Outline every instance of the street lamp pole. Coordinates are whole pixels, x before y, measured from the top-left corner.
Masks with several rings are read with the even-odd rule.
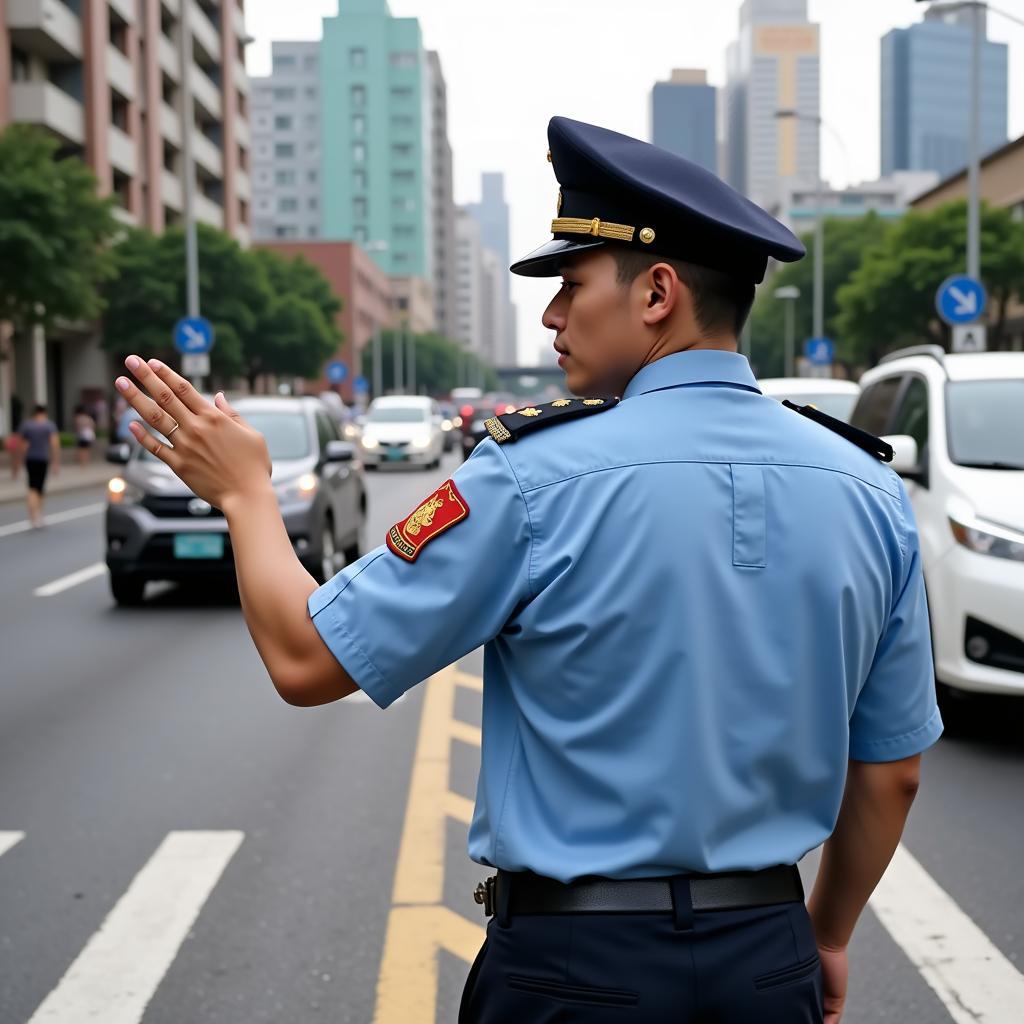
[[[784,376],[793,377],[795,373],[795,304],[800,295],[799,287],[793,286],[784,286],[777,288],[774,292],[775,298],[785,301],[785,339],[784,362]]]

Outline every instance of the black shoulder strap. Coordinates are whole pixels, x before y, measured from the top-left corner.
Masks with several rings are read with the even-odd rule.
[[[892,461],[894,452],[891,446],[876,436],[822,412],[811,405],[799,406],[785,399],[783,405],[833,431],[880,460],[887,463]]]
[[[486,419],[484,425],[490,436],[499,444],[510,443],[533,431],[583,416],[606,411],[618,404],[619,398],[558,399],[557,401],[537,406],[527,406],[517,411]]]

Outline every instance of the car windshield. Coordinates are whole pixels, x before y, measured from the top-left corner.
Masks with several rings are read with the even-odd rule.
[[[1024,469],[1024,378],[1016,379],[984,380],[952,382],[948,385],[947,398],[948,433],[951,460],[960,465],[987,468]]]
[[[771,397],[779,401],[788,400],[797,405],[812,405],[827,415],[849,422],[855,404],[858,397],[857,393],[848,394],[840,393],[801,393],[796,395],[784,394],[772,394]]]
[[[377,424],[404,423],[421,423],[427,421],[427,412],[424,408],[412,406],[392,406],[386,407],[371,408],[367,417],[367,422]]]
[[[245,421],[265,436],[271,461],[298,459],[306,457],[310,454],[310,438],[305,414],[298,412],[251,411],[247,412],[240,410]],[[140,458],[147,461],[161,461],[144,449],[140,450]]]

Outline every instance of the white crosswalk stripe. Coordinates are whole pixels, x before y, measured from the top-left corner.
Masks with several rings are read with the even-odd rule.
[[[80,1024],[84,1021],[102,1021],[106,1024],[136,1024],[141,1021],[147,1005],[220,876],[242,842],[244,834],[238,831],[170,832],[59,982],[31,1017],[28,1024]]]
[[[870,902],[871,909],[941,1000],[956,1024],[1005,1024],[1013,1006],[1024,1007],[1024,977],[901,844]]]
[[[1,856],[16,845],[20,841],[24,838],[24,832],[4,831],[0,831],[0,856]]]

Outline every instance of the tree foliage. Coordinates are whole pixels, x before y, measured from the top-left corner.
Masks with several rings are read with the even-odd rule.
[[[759,291],[750,322],[752,346],[751,359],[759,375],[765,377],[782,375],[784,371],[785,327],[786,303],[794,301],[794,349],[798,356],[802,350],[802,342],[813,334],[813,283],[814,237],[813,232],[802,238],[808,253],[804,260],[781,267]],[[824,326],[826,335],[836,340],[836,360],[852,365],[859,362],[860,354],[856,346],[839,328],[837,292],[851,277],[860,265],[865,253],[888,235],[892,226],[872,211],[862,217],[848,220],[826,219],[824,233]],[[797,300],[779,300],[774,297],[774,290],[783,286],[796,286],[801,293]]]
[[[232,237],[202,223],[197,225],[200,305],[202,314],[214,324],[215,343],[211,353],[211,373],[221,381],[242,375],[251,380],[263,373],[315,377],[342,339],[333,319],[342,304],[318,270],[303,259],[287,260],[269,251],[244,251]],[[106,288],[107,311],[104,322],[104,345],[117,357],[142,350],[177,366],[179,358],[172,341],[172,327],[186,310],[185,232],[175,227],[158,236],[144,230],[132,230],[114,251],[117,276]]]
[[[48,327],[55,319],[79,320],[95,317],[101,309],[99,286],[113,274],[113,261],[107,246],[122,228],[112,215],[113,200],[98,197],[96,177],[82,161],[74,157],[58,159],[59,144],[54,137],[35,127],[11,123],[0,136],[0,321],[9,320],[19,329],[38,322]]]
[[[964,271],[966,228],[966,203],[958,200],[929,211],[909,211],[885,238],[865,251],[863,261],[838,294],[837,329],[866,364],[872,364],[887,351],[908,344],[931,342],[948,346],[950,331],[935,315],[934,300],[936,289],[946,277]],[[981,276],[989,294],[990,349],[1004,345],[1007,307],[1012,296],[1024,293],[1024,223],[1014,220],[1009,210],[981,205]]]
[[[485,390],[495,390],[498,386],[498,379],[494,371],[475,354],[467,351],[455,343],[435,333],[411,335],[415,349],[417,391],[442,396],[464,383],[479,384]],[[396,331],[384,331],[381,335],[381,364],[383,394],[395,389],[395,345],[400,341],[403,346],[402,353],[403,378],[407,383],[409,336]],[[373,344],[369,343],[363,351],[361,372],[372,385],[374,379]]]

